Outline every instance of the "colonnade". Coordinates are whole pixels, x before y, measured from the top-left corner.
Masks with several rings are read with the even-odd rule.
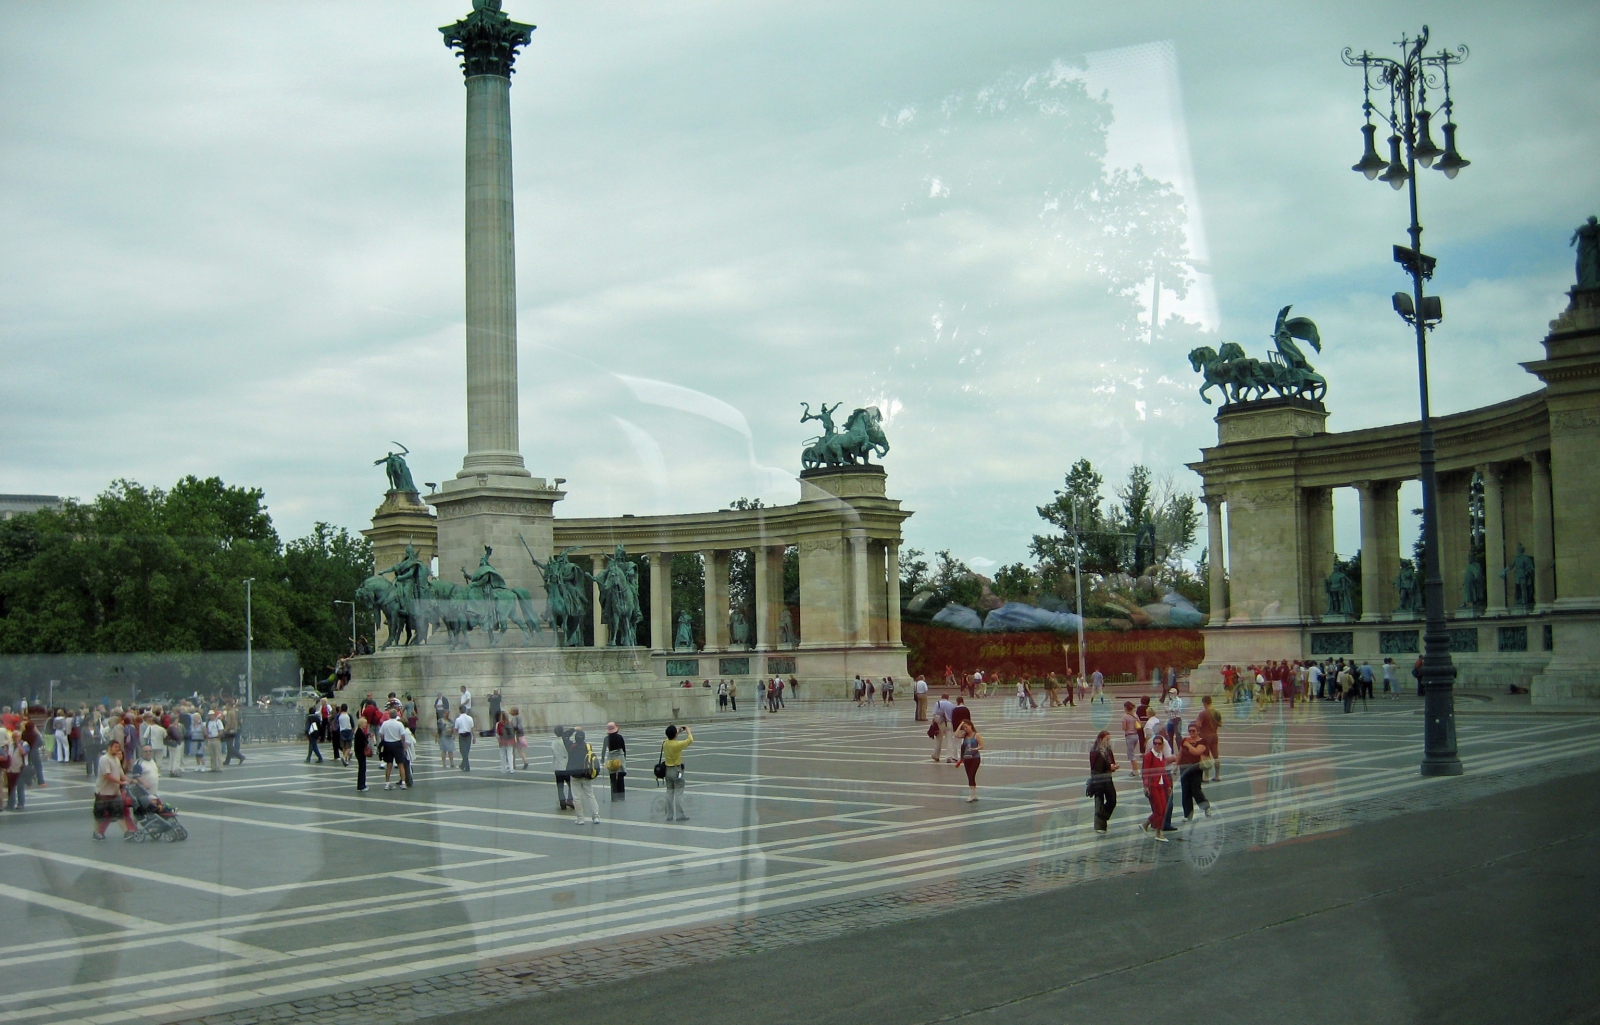
[[[845,538],[842,560],[833,545],[800,543],[801,598],[790,623],[799,640],[787,647],[898,646],[902,643],[898,543],[870,538],[863,531]],[[753,619],[748,644],[735,649],[729,628],[732,554],[739,549],[713,548],[698,550],[704,571],[704,651],[777,650],[783,647],[781,618],[786,604],[783,589],[786,544],[747,547],[754,565]],[[650,646],[655,651],[673,650],[677,609],[672,608],[671,563],[674,551],[629,552],[630,557],[646,555],[649,575],[648,607],[642,611],[648,617]],[[601,648],[609,643],[597,584],[590,584],[594,645]],[[590,555],[591,573],[599,578],[611,556],[597,552]]]
[[[1485,462],[1439,475],[1440,562],[1447,614],[1461,607],[1463,575],[1473,550],[1470,492],[1474,474],[1483,480],[1483,550],[1486,579],[1485,615],[1510,615],[1514,589],[1509,569],[1519,544],[1535,561],[1534,611],[1541,611],[1555,600],[1555,569],[1548,451],[1538,451],[1520,459]],[[1399,494],[1403,479],[1355,480],[1349,484],[1359,495],[1362,622],[1381,622],[1395,617],[1400,599],[1396,586],[1401,560]],[[1279,582],[1279,613],[1288,613],[1288,591],[1294,590],[1294,616],[1308,622],[1329,614],[1322,583],[1333,569],[1333,486],[1301,488],[1285,506],[1296,515],[1300,570],[1297,583]],[[1207,492],[1209,589],[1214,626],[1231,620],[1256,621],[1261,617],[1254,609],[1231,609],[1225,548],[1227,491]],[[1259,545],[1259,539],[1238,531],[1233,538],[1237,546]]]

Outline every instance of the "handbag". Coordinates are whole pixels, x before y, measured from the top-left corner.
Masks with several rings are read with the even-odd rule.
[[[1199,762],[1201,772],[1211,772],[1215,765],[1215,761],[1211,756],[1207,755],[1201,758]]]
[[[664,743],[661,749],[660,757],[654,768],[654,775],[657,780],[665,780],[667,767],[664,758]]]

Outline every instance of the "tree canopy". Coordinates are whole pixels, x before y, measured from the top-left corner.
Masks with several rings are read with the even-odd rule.
[[[59,511],[44,510],[0,523],[0,654],[237,650],[245,647],[245,578],[252,578],[252,628],[257,649],[293,649],[306,669],[318,673],[350,648],[348,609],[334,606],[333,599],[348,600],[373,567],[370,543],[358,534],[319,521],[308,536],[283,544],[274,528],[260,489],[229,486],[219,479],[187,476],[166,490],[119,479],[92,502],[67,501]]]

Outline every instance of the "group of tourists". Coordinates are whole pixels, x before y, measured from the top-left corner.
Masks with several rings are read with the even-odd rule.
[[[857,707],[873,705],[875,698],[881,698],[882,704],[886,706],[894,703],[895,693],[895,682],[893,676],[885,676],[876,681],[856,674],[852,684],[852,695]]]
[[[966,694],[959,695],[953,700],[946,692],[935,702],[927,735],[934,741],[931,760],[935,763],[958,764],[964,768],[968,782],[968,803],[977,802],[977,774],[981,764],[981,753],[984,748],[984,741],[973,720],[971,709],[966,706]]]
[[[1010,669],[988,670],[981,668],[968,672],[959,672],[947,665],[944,676],[944,685],[948,689],[974,699],[991,697],[1000,694],[1014,694],[1018,707],[1031,710],[1055,707],[1075,706],[1080,702],[1102,702],[1106,700],[1104,674],[1098,669],[1082,674],[1069,669],[1063,673],[1049,672],[1041,674]]]
[[[1243,670],[1231,665],[1224,666],[1222,673],[1224,688],[1235,703],[1283,701],[1291,705],[1297,700],[1343,701],[1345,713],[1352,711],[1355,700],[1364,702],[1376,696],[1379,682],[1386,698],[1393,699],[1400,695],[1398,669],[1392,657],[1385,657],[1380,666],[1375,667],[1368,661],[1357,662],[1340,657],[1321,660],[1277,660],[1246,666]],[[1422,660],[1418,658],[1411,671],[1421,696],[1420,669]]]
[[[1172,687],[1159,707],[1147,696],[1137,704],[1125,700],[1122,724],[1130,778],[1139,780],[1151,810],[1141,827],[1159,842],[1168,842],[1165,833],[1173,828],[1174,767],[1181,792],[1184,821],[1192,820],[1197,806],[1210,816],[1210,803],[1202,791],[1205,780],[1220,781],[1219,731],[1223,722],[1209,695],[1202,697],[1202,708],[1196,719],[1185,727],[1183,716],[1185,704],[1176,687]],[[1117,801],[1115,778],[1119,766],[1109,731],[1100,731],[1089,756],[1090,775],[1085,794],[1094,800],[1095,832],[1105,834]]]

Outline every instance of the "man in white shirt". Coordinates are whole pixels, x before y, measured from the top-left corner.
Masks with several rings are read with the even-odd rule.
[[[405,741],[408,732],[402,719],[395,715],[385,719],[378,729],[380,752],[385,768],[385,790],[394,790],[394,784],[390,782],[391,775],[397,764],[400,770],[399,789],[407,789],[410,777]]]
[[[218,773],[222,772],[222,764],[223,760],[221,738],[223,730],[220,712],[214,708],[209,714],[204,729],[206,757],[210,764],[208,771]]]
[[[462,685],[460,688],[460,693],[458,701],[458,711],[464,713],[471,713],[472,709],[472,697],[466,686]]]
[[[954,753],[954,744],[951,721],[955,706],[946,694],[941,696],[934,708],[934,722],[937,728],[937,732],[932,760],[939,763],[946,745],[950,746],[952,754]],[[949,761],[956,762],[953,756]]]
[[[460,765],[460,770],[464,772],[470,772],[469,757],[475,730],[475,723],[469,710],[463,710],[455,720],[454,725],[457,732],[457,737]],[[462,699],[465,704],[470,705],[470,696],[463,686],[462,691]]]
[[[136,761],[129,779],[140,784],[151,798],[159,798],[160,775],[155,756],[155,751],[152,746],[146,745],[141,748],[140,758]]]
[[[1308,670],[1308,687],[1319,701],[1325,697],[1325,684],[1323,672],[1319,664],[1313,663]]]
[[[915,721],[927,721],[926,706],[926,696],[928,692],[928,686],[924,676],[919,675],[914,684],[913,691],[915,711]]]

